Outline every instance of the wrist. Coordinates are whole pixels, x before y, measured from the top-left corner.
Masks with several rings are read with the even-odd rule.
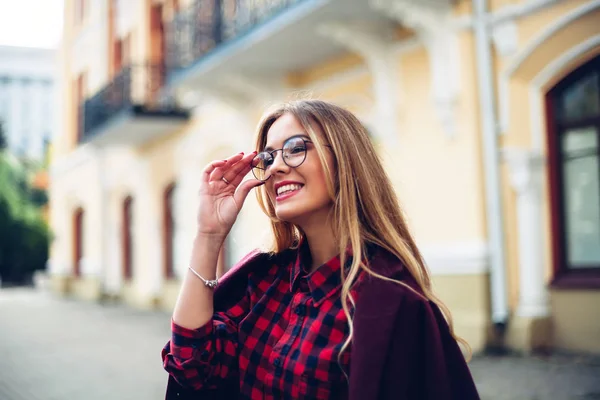
[[[224,242],[224,238],[220,235],[213,235],[197,234],[194,240],[189,266],[199,273],[207,279],[213,279],[216,275],[217,264],[221,248]]]
[[[211,248],[217,247],[216,248],[218,251],[222,245],[225,241],[226,235],[214,233],[209,233],[197,231],[194,241],[194,245],[200,245],[204,247],[207,246]]]

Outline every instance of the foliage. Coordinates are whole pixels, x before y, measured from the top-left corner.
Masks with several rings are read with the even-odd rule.
[[[48,257],[49,231],[41,212],[40,206],[46,202],[45,192],[30,187],[29,180],[32,170],[27,164],[20,161],[8,152],[6,148],[0,148],[0,280],[5,283],[21,284],[30,281],[34,271],[44,269]],[[1,130],[0,124],[0,137],[3,137]]]
[[[2,152],[8,145],[6,137],[4,134],[2,123],[2,121],[0,121],[0,152]]]

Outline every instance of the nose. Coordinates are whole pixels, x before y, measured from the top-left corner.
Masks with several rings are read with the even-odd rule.
[[[272,176],[273,175],[278,174],[285,173],[289,172],[290,167],[284,162],[283,157],[283,151],[278,151],[273,155],[274,157],[273,162],[269,169]]]

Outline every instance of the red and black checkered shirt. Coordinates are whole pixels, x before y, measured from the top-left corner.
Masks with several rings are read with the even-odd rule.
[[[311,273],[307,273],[305,260],[310,257],[307,253],[306,246],[302,246],[295,261],[286,267],[275,264],[259,276],[250,276],[246,295],[236,304],[224,312],[216,312],[207,324],[196,330],[190,330],[172,323],[172,339],[163,352],[164,367],[180,384],[196,389],[216,387],[234,374],[239,377],[240,399],[291,399],[305,398],[316,399],[347,399],[347,382],[342,369],[349,374],[350,356],[350,345],[343,353],[338,364],[338,356],[349,331],[347,320],[341,305],[341,282],[339,257],[334,258]]]

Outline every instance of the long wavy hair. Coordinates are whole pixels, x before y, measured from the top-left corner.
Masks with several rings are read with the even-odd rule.
[[[300,100],[279,105],[268,111],[261,120],[257,129],[256,149],[261,152],[266,145],[268,131],[275,121],[284,114],[291,114],[297,119],[313,142],[324,170],[329,194],[333,202],[331,220],[332,226],[336,227],[334,234],[339,247],[341,265],[346,265],[346,251],[349,247],[352,252],[352,261],[348,269],[341,268],[342,280],[341,303],[349,324],[349,334],[341,349],[340,356],[352,341],[353,329],[350,308],[355,306],[351,291],[357,277],[361,271],[383,280],[391,281],[404,286],[436,304],[442,312],[455,339],[465,347],[470,357],[471,351],[468,343],[455,334],[451,315],[448,309],[433,292],[430,275],[419,250],[409,230],[393,187],[382,165],[365,127],[352,113],[336,105],[319,100]],[[398,258],[416,281],[421,291],[417,292],[406,283],[383,276],[373,271],[364,260],[367,244],[373,244],[387,250]],[[275,240],[270,251],[277,253],[296,247],[304,235],[298,226],[276,218],[274,206],[263,185],[257,192],[258,204],[270,218]],[[332,171],[327,162],[325,145],[330,145],[333,153],[336,172]],[[323,131],[323,138],[314,131],[314,124]]]

